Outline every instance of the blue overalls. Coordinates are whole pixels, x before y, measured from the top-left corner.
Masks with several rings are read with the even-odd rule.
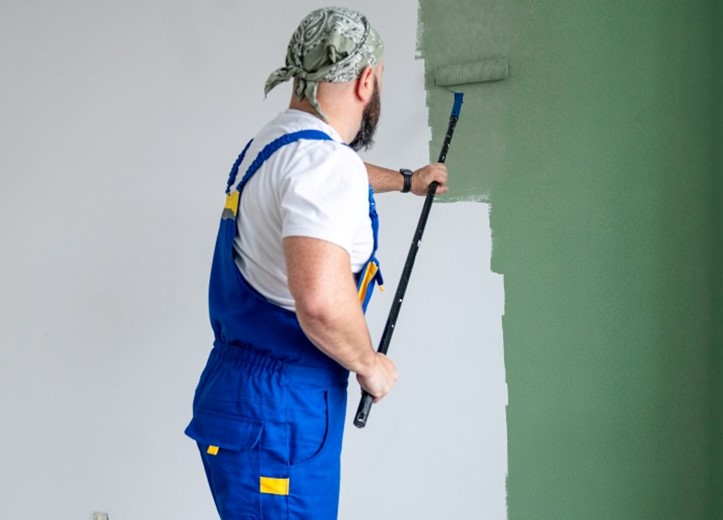
[[[247,144],[232,168],[226,191],[227,196],[218,234],[212,266],[209,293],[210,315],[215,337],[214,346],[196,389],[192,420],[185,432],[198,443],[209,484],[220,516],[224,520],[295,520],[299,519],[330,520],[337,518],[340,472],[340,455],[346,408],[347,370],[316,348],[305,336],[294,313],[269,302],[247,283],[234,262],[233,244],[237,231],[236,218],[241,194],[247,182],[277,149],[299,139],[332,140],[321,131],[308,130],[284,135],[268,144],[250,166],[236,188],[232,191],[240,165],[251,143]],[[372,191],[369,187],[370,215],[374,238],[373,253],[357,279],[361,305],[366,309],[374,284],[382,282],[376,258],[378,222]]]

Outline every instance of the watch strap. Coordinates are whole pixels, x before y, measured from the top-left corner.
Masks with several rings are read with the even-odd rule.
[[[399,170],[404,179],[404,183],[403,188],[401,191],[403,193],[408,193],[411,189],[411,179],[413,172],[409,169],[403,168]]]

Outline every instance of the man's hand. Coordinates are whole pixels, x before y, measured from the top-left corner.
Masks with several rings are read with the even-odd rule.
[[[373,368],[363,374],[358,372],[356,378],[362,389],[372,395],[375,403],[378,402],[388,394],[398,377],[396,366],[393,361],[385,355],[380,353],[376,353],[376,363]]]
[[[422,196],[426,196],[430,185],[436,181],[439,185],[436,190],[436,194],[445,194],[448,190],[447,184],[448,174],[446,165],[442,163],[434,163],[423,167],[413,172],[411,180],[412,181],[411,192],[416,195]]]

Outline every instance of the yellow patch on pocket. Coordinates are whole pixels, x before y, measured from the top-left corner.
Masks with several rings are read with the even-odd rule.
[[[214,456],[216,456],[217,455],[219,451],[219,447],[217,446],[210,445],[207,450],[207,454]]]
[[[263,494],[284,495],[285,496],[289,494],[289,479],[284,477],[284,479],[264,477],[260,477],[260,492]]]

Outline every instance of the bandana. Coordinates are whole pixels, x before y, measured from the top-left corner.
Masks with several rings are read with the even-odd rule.
[[[289,42],[286,58],[286,66],[278,69],[271,74],[265,84],[265,94],[281,83],[296,77],[297,82],[294,93],[299,100],[308,99],[313,109],[328,123],[328,119],[317,102],[317,88],[319,82],[339,83],[352,81],[358,78],[364,68],[368,66],[376,66],[383,54],[383,43],[377,31],[373,29],[365,16],[356,11],[341,7],[329,7],[313,11],[303,19]]]

